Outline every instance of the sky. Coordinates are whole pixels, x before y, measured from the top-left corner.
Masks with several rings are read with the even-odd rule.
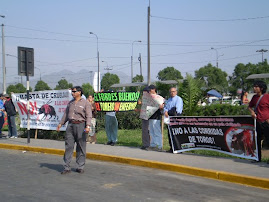
[[[108,73],[107,66],[110,73],[120,74],[121,83],[131,79],[131,57],[133,53],[133,76],[140,74],[140,64],[137,57],[141,54],[142,75],[147,82],[147,14],[150,0],[44,0],[0,0],[0,14],[6,17],[0,19],[0,24],[4,24],[5,45],[7,77],[7,86],[19,81],[17,62],[17,46],[34,48],[35,56],[35,77],[29,79],[37,79],[42,75],[60,74],[64,78],[70,76],[71,72],[81,72],[81,76],[72,80],[83,80],[91,77],[91,72],[97,72],[97,36],[98,38],[98,48],[100,56],[100,74]],[[256,51],[262,49],[269,50],[269,16],[268,12],[269,0],[205,0],[201,1],[191,0],[151,0],[150,5],[151,14],[150,21],[150,51],[151,81],[157,80],[157,73],[166,67],[172,66],[181,72],[184,78],[187,73],[194,75],[195,71],[209,63],[215,66],[218,59],[218,67],[230,75],[238,63],[257,63],[262,61],[262,54]],[[2,56],[0,62],[1,67],[0,80],[2,84]],[[268,52],[264,54],[264,59],[268,59]],[[94,35],[88,33],[93,31]]]

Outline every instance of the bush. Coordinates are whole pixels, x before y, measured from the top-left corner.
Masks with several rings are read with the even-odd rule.
[[[227,104],[211,104],[213,105],[204,106],[200,106],[195,113],[194,116],[216,116],[225,115],[229,116],[242,115],[250,115],[250,113],[247,109],[247,106],[245,105],[235,106]],[[184,113],[183,114],[184,116]]]

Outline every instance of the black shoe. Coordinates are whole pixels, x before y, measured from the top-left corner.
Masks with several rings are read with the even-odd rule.
[[[64,170],[60,173],[63,175],[67,174],[71,172],[71,170]]]
[[[173,153],[173,151],[174,150],[170,149],[165,152],[169,153]]]
[[[112,143],[113,142],[109,141],[104,145],[111,145]]]
[[[112,142],[110,145],[112,146],[116,145],[116,142]]]
[[[147,146],[143,146],[139,148],[143,150],[148,150],[148,147]]]
[[[76,173],[77,172],[81,174],[85,173],[84,172],[84,170],[82,169],[76,169]]]
[[[260,163],[261,161],[252,160],[251,163]]]

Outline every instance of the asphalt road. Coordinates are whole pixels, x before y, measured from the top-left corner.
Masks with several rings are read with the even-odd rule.
[[[158,170],[125,165],[121,164],[87,160],[84,174],[79,174],[75,172],[65,175],[61,175],[62,165],[62,157],[60,156],[34,153],[2,149],[0,152],[0,201],[18,201],[22,202],[36,201],[40,202],[45,201],[117,201],[264,201],[269,201],[269,190],[261,189],[196,177]],[[73,171],[76,169],[73,162]]]

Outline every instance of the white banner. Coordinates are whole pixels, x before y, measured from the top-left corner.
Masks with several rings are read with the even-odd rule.
[[[61,119],[63,115],[69,101],[73,98],[71,94],[71,90],[52,90],[48,91],[29,92],[29,104],[30,124],[30,128],[32,129],[55,130]],[[13,102],[20,116],[20,122],[21,120],[20,128],[27,128],[27,93],[14,93],[11,94]],[[66,128],[66,125],[63,125],[60,130],[65,132]]]
[[[147,120],[159,109],[160,105],[160,104],[164,103],[164,98],[162,96],[155,94],[151,94],[147,92],[143,92],[142,103],[140,114],[140,118],[146,120]]]

